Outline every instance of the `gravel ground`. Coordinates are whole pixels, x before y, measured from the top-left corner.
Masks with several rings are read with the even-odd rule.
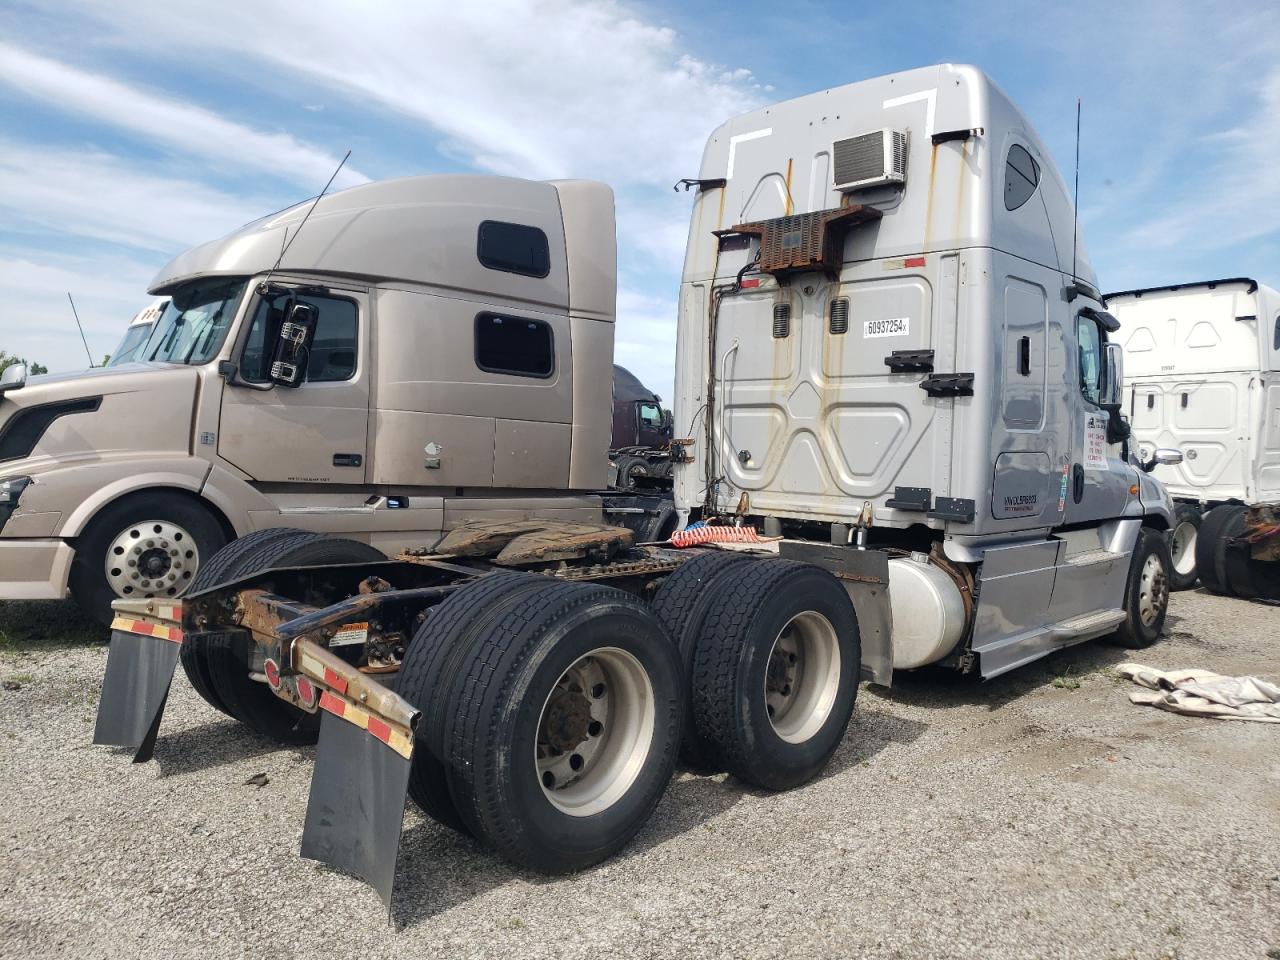
[[[312,754],[263,742],[204,705],[181,677],[175,681],[154,762],[132,768],[125,754],[90,744],[104,648],[0,649],[0,676],[21,686],[0,691],[0,827],[5,861],[0,880],[0,957],[511,957],[1081,957],[1280,958],[1280,726],[1177,717],[1133,705],[1107,668],[1127,656],[1103,644],[1087,644],[983,685],[943,676],[910,676],[889,692],[863,687],[855,720],[827,774],[799,791],[771,796],[721,778],[679,774],[649,825],[620,857],[578,876],[549,880],[512,868],[410,810],[406,818],[393,932],[374,892],[360,882],[297,857]],[[1277,677],[1280,609],[1186,592],[1173,597],[1167,639],[1132,658],[1161,668],[1196,667]],[[258,772],[270,777],[263,788],[245,784]]]

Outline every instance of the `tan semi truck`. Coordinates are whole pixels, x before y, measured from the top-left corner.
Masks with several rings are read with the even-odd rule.
[[[0,599],[61,598],[68,593],[105,623],[114,598],[180,597],[208,558],[228,541],[261,528],[284,526],[353,537],[391,555],[475,516],[599,518],[609,447],[615,274],[612,195],[605,185],[578,182],[542,183],[448,175],[374,184],[323,198],[301,230],[312,203],[300,204],[181,255],[157,274],[150,292],[168,298],[135,362],[73,374],[31,377],[12,367],[0,400]],[[272,365],[281,328],[306,318],[315,335],[294,370]]]
[[[1006,96],[975,68],[942,64],[841,87],[734,118],[711,134],[699,172],[680,300],[675,417],[675,506],[687,525],[664,544],[637,543],[630,531],[595,523],[473,522],[386,561],[362,543],[305,532],[263,531],[235,541],[206,564],[185,600],[119,600],[94,741],[150,754],[176,663],[209,704],[279,742],[319,741],[301,852],[369,879],[390,902],[406,794],[434,819],[535,870],[584,869],[623,847],[661,799],[679,751],[690,763],[773,791],[800,785],[822,770],[844,737],[862,679],[888,685],[896,672],[928,666],[990,678],[1070,645],[1108,635],[1131,648],[1155,643],[1167,613],[1172,501],[1158,482],[1130,462],[1115,321],[1105,310],[1082,244],[1075,259],[1071,197],[1039,138]],[[416,469],[422,446],[440,438],[416,419],[481,412],[500,424],[533,411],[524,379],[455,386],[488,366],[545,375],[550,344],[575,385],[564,435],[570,501],[580,431],[598,448],[608,428],[608,326],[612,305],[612,208],[604,187],[428,178],[359,187],[321,202],[315,215],[364,206],[365,243],[345,248],[361,275],[403,275],[405,260],[471,271],[489,218],[553,236],[586,252],[590,283],[580,294],[572,253],[561,316],[522,290],[541,270],[513,274],[502,309],[476,288],[446,293],[371,284],[370,300],[395,304],[401,339],[426,328],[448,362],[429,368],[448,384],[413,394],[417,412],[399,419],[400,393],[377,404],[393,454]],[[315,329],[296,299],[272,353],[286,376]],[[389,218],[397,196],[440,195],[442,183],[458,208],[413,226]],[[503,360],[482,349],[493,315],[520,329]],[[535,218],[538,198],[558,199],[562,216]],[[433,363],[435,355],[395,354],[412,371]],[[247,291],[261,290],[269,251],[254,266]],[[505,446],[485,432],[476,454]],[[177,276],[213,266],[199,256]],[[311,444],[333,443],[318,426]]]

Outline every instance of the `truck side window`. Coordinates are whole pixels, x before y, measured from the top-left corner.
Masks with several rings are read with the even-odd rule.
[[[662,420],[662,416],[661,409],[658,404],[652,403],[642,403],[639,408],[639,416],[642,423],[647,426],[654,427],[660,427]]]
[[[1274,349],[1280,352],[1280,315],[1278,313],[1275,321],[1274,342]]]
[[[1101,358],[1101,340],[1098,325],[1092,320],[1082,316],[1077,316],[1077,333],[1079,348],[1079,367],[1082,393],[1088,401],[1095,405],[1099,403],[1102,371]]]
[[[1026,203],[1035,192],[1040,176],[1040,168],[1032,156],[1021,146],[1015,144],[1010,146],[1006,161],[1004,191],[1004,200],[1006,209],[1012,211]]]
[[[547,277],[550,268],[549,246],[546,234],[540,229],[532,226],[498,221],[484,221],[478,227],[477,253],[480,263],[486,268],[534,277]]]
[[[316,306],[319,312],[315,335],[308,356],[306,378],[307,383],[346,381],[355,375],[358,337],[358,311],[355,302],[343,298],[307,295],[296,299]],[[258,301],[240,362],[240,375],[246,382],[268,382],[268,370],[289,297],[284,294]]]
[[[475,322],[475,354],[477,366],[487,372],[548,379],[554,371],[553,333],[550,325],[541,320],[485,312],[477,315]]]

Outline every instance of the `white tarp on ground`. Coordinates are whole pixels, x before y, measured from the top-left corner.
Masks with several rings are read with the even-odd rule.
[[[1205,670],[1193,669],[1165,671],[1134,663],[1123,663],[1114,668],[1121,674],[1146,689],[1129,693],[1131,702],[1182,714],[1275,723],[1280,723],[1280,686],[1252,676],[1230,677]]]

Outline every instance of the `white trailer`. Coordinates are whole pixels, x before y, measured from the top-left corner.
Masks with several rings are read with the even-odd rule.
[[[1125,404],[1139,458],[1144,461],[1158,448],[1174,448],[1184,455],[1180,463],[1155,465],[1154,472],[1177,502],[1177,518],[1172,541],[1175,589],[1189,589],[1199,577],[1211,590],[1245,596],[1267,594],[1266,577],[1256,584],[1244,565],[1226,564],[1231,542],[1245,532],[1247,507],[1280,502],[1280,292],[1246,277],[1115,292],[1107,296],[1108,308],[1121,320],[1127,379]]]

